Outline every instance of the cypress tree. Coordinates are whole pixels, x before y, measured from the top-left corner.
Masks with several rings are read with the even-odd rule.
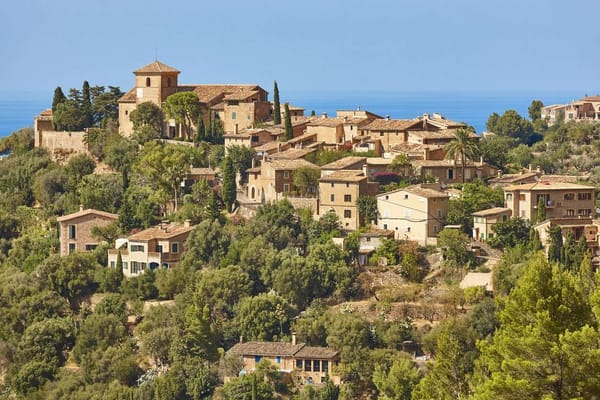
[[[66,99],[66,97],[63,92],[60,86],[57,86],[54,92],[53,100],[52,105],[52,112],[54,113],[58,104],[63,103]]]
[[[223,176],[222,197],[228,213],[232,211],[232,206],[236,199],[236,174],[234,166],[231,157],[228,156],[224,159]]]
[[[544,197],[540,197],[538,201],[538,204],[536,218],[536,222],[541,222],[545,220],[546,218],[546,206],[545,199]]]
[[[206,128],[201,114],[200,114],[198,119],[197,128],[197,142],[205,141],[206,139]]]
[[[316,114],[315,110],[312,110],[310,116],[316,116]]]
[[[119,278],[119,283],[122,282],[123,278],[124,278],[123,271],[123,264],[121,252],[119,251],[117,256],[116,265],[116,271],[117,275]]]
[[[274,124],[280,124],[281,122],[281,115],[280,102],[279,91],[277,81],[274,81],[274,93],[273,110],[274,114],[273,116]]]
[[[83,82],[81,104],[81,110],[84,118],[84,127],[89,127],[93,125],[92,108],[91,100],[90,87],[87,80]]]
[[[289,140],[293,139],[293,128],[291,120],[291,118],[289,110],[289,104],[285,103],[284,109],[285,119],[285,140]]]

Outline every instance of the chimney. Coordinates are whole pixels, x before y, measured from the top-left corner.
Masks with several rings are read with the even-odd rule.
[[[428,119],[430,118],[430,114],[428,113],[424,113],[423,116],[424,119]]]
[[[388,121],[390,120],[390,116],[388,115],[386,115],[386,119],[385,117],[386,121]]]
[[[83,205],[81,203],[79,206],[79,211],[83,211],[84,209]]]
[[[239,339],[239,343],[243,343],[243,335],[240,335]]]
[[[322,114],[322,118],[327,118],[327,112],[323,112]]]
[[[191,225],[191,221],[190,219],[186,219],[184,222],[184,227],[189,228]]]
[[[502,177],[502,171],[503,170],[499,169],[497,171],[497,177],[500,178]]]
[[[256,160],[253,156],[252,161],[252,168],[255,168],[256,166]]]
[[[296,345],[296,332],[292,332],[292,345]]]
[[[536,171],[538,174],[541,173],[541,167],[539,165],[536,167]]]
[[[357,106],[357,111],[360,111],[361,109],[361,107],[359,106]]]
[[[532,170],[532,165],[530,162],[528,166],[528,170],[531,174]]]
[[[236,122],[234,129],[234,132],[237,136],[238,132],[238,125]]]

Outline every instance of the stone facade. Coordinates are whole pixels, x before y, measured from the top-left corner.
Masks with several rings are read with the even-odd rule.
[[[93,227],[103,227],[118,219],[118,215],[92,209],[88,209],[57,218],[59,225],[60,249],[60,255],[65,256],[74,252],[91,251],[100,243],[92,234]]]

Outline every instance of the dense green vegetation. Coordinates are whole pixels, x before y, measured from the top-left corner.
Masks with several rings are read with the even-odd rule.
[[[90,115],[87,139],[92,154],[73,157],[65,164],[57,164],[42,150],[33,148],[33,132],[25,128],[0,141],[0,150],[12,150],[0,166],[0,399],[361,399],[539,399],[592,398],[600,392],[597,376],[599,359],[600,275],[594,271],[584,242],[551,230],[547,256],[540,249],[540,240],[527,221],[517,218],[498,224],[491,245],[504,251],[494,268],[495,298],[479,288],[459,289],[458,282],[466,272],[485,268],[469,248],[465,233],[455,229],[441,231],[437,249],[389,239],[374,252],[368,267],[358,267],[360,231],[349,235],[342,249],[331,240],[341,234],[339,219],[331,212],[314,221],[309,210],[295,209],[286,201],[262,205],[251,219],[228,213],[235,201],[236,177],[251,165],[251,152],[244,148],[231,148],[225,158],[222,146],[204,140],[195,147],[156,142],[162,110],[145,103],[132,114],[136,134],[132,140],[119,136],[110,115],[97,120],[95,101],[103,94],[85,84],[80,94],[55,91],[56,108],[76,98],[81,115]],[[540,103],[531,103],[530,121],[510,113],[490,119],[498,134],[482,140],[481,151],[489,162],[498,162],[509,171],[540,161],[547,171],[578,171],[578,162],[595,162],[582,151],[595,152],[596,125],[561,124],[548,128],[539,120]],[[314,346],[329,346],[339,351],[340,362],[335,371],[345,383],[298,387],[282,380],[269,363],[261,362],[256,372],[224,382],[222,377],[238,375],[240,363],[224,354],[242,335],[245,340],[290,341],[293,331],[301,342]],[[180,266],[124,280],[121,268],[107,268],[106,250],[119,236],[165,219],[196,222]],[[56,217],[79,209],[81,205],[120,214],[119,222],[94,232],[108,243],[91,252],[59,257]],[[452,200],[447,221],[470,231],[471,212],[503,204],[502,192],[479,181],[458,185],[463,196]],[[190,187],[180,185],[190,167],[221,166],[223,185],[219,190],[202,180]],[[294,183],[303,195],[315,195],[318,176],[309,168],[300,171]],[[378,218],[373,197],[359,198],[360,218],[369,221]],[[318,151],[311,157],[321,166],[350,152]],[[193,108],[183,100],[172,105],[189,111],[188,122],[198,120]],[[455,157],[473,157],[468,139]],[[164,304],[143,308],[148,300],[170,300]],[[407,161],[399,158],[392,168],[402,171]],[[415,358],[422,351],[430,357],[427,361]]]

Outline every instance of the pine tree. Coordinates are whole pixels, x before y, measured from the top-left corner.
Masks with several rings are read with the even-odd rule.
[[[280,102],[279,91],[277,81],[274,81],[274,92],[273,111],[274,115],[273,116],[274,124],[277,124],[276,125],[281,123],[281,115]]]
[[[293,128],[291,120],[291,118],[289,110],[289,104],[285,103],[284,109],[285,119],[285,140],[289,140],[293,139]]]
[[[224,159],[223,176],[222,197],[226,206],[227,212],[232,212],[232,207],[236,199],[236,175],[235,170],[232,159],[228,156]]]
[[[90,88],[88,81],[87,80],[83,82],[81,104],[81,111],[83,115],[83,119],[84,127],[89,127],[93,124],[91,99]]]

